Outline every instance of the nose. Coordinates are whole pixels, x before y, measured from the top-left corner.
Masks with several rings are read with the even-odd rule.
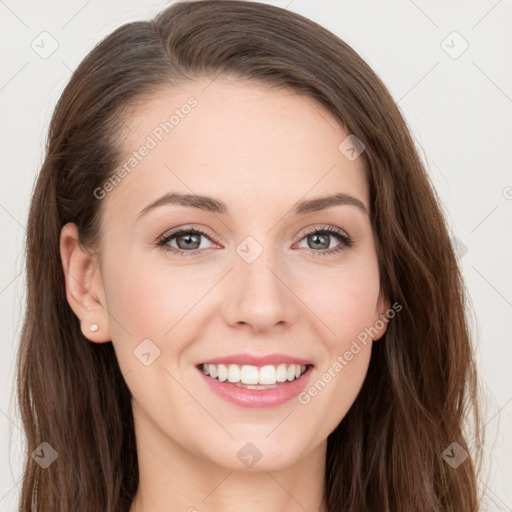
[[[289,276],[284,267],[269,250],[264,250],[262,254],[253,261],[249,263],[241,257],[236,256],[234,265],[227,288],[226,299],[224,303],[224,312],[225,322],[232,327],[246,326],[257,332],[266,332],[276,326],[283,328],[297,320],[299,299],[293,292]]]

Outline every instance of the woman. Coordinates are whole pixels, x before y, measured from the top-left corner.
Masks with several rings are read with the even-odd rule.
[[[177,2],[149,22],[126,23],[102,41],[80,64],[61,96],[51,123],[47,154],[32,198],[27,237],[27,308],[19,355],[19,394],[28,447],[20,510],[153,512],[162,510],[341,511],[478,511],[476,478],[479,440],[475,369],[465,313],[465,291],[442,213],[404,121],[382,82],[352,49],[327,30],[297,14],[266,4],[225,0]],[[463,434],[470,413],[477,433],[474,439]]]

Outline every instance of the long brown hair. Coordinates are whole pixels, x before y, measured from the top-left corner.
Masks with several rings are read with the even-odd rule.
[[[313,98],[330,111],[345,129],[364,143],[362,156],[370,190],[371,219],[377,245],[381,284],[392,304],[396,301],[404,308],[389,324],[386,333],[373,347],[367,378],[353,406],[328,438],[325,487],[327,512],[391,512],[478,511],[477,472],[481,449],[476,376],[466,310],[468,299],[440,204],[398,108],[382,82],[354,50],[328,30],[295,13],[263,3],[232,0],[203,0],[175,3],[150,20],[126,23],[100,42],[79,65],[59,99],[50,124],[46,155],[33,193],[27,229],[27,304],[18,357],[18,396],[28,444],[19,511],[64,512],[127,512],[136,492],[139,479],[130,392],[119,369],[112,343],[92,344],[81,333],[79,322],[67,302],[59,246],[60,229],[70,221],[78,226],[82,246],[95,250],[101,236],[101,202],[93,194],[115,171],[120,162],[123,119],[130,106],[159,90],[199,77],[233,76],[256,81],[265,86],[290,89]],[[30,454],[45,441],[58,453],[58,459],[44,470]],[[457,468],[451,466],[442,455],[451,444],[469,455]],[[464,427],[470,420],[475,429],[472,449]]]

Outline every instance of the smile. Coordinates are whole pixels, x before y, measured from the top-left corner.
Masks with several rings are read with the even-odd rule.
[[[202,364],[204,374],[221,382],[227,381],[234,384],[238,384],[242,387],[249,386],[249,389],[263,389],[267,386],[294,380],[299,378],[306,370],[307,366],[303,365],[291,364],[267,365],[260,367],[252,365],[222,364]]]
[[[310,376],[313,365],[281,364],[275,365],[267,365],[259,367],[251,365],[223,364],[201,364],[196,367],[200,376],[210,390],[219,397],[232,404],[243,407],[254,408],[266,408],[279,406],[288,402],[298,395],[306,386]]]

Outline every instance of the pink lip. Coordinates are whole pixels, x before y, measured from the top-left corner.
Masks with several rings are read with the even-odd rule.
[[[267,365],[290,364],[296,364],[304,366],[312,365],[311,361],[282,354],[270,354],[263,356],[253,355],[240,353],[242,354],[235,354],[228,356],[219,357],[203,361],[197,366],[199,367],[203,364],[232,364],[262,366]]]
[[[251,389],[246,389],[227,382],[221,382],[208,376],[198,367],[202,378],[212,391],[222,398],[238,406],[252,408],[262,408],[275,407],[284,404],[299,394],[307,386],[311,372],[311,366],[308,366],[307,371],[297,379],[281,383],[275,388],[259,390]]]

